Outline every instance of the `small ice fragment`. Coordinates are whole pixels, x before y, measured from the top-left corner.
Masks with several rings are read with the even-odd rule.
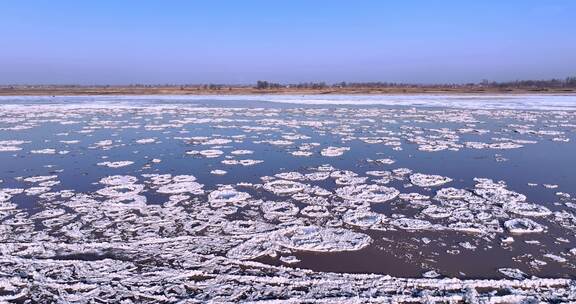
[[[348,151],[351,149],[348,147],[335,147],[331,146],[321,150],[321,155],[324,156],[331,157],[335,157],[340,156],[344,154],[344,152]]]
[[[227,174],[227,171],[218,169],[214,169],[216,170],[211,170],[210,173],[214,175],[223,175]]]
[[[300,260],[294,256],[283,256],[279,258],[281,262],[288,264],[294,264],[300,262]]]

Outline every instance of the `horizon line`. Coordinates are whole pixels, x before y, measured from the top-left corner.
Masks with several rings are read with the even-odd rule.
[[[563,82],[572,81],[576,81],[576,76],[567,76],[563,77],[553,78],[529,79],[517,78],[518,79],[500,81],[485,79],[473,82],[434,82],[430,83],[422,82],[406,82],[384,81],[340,81],[332,82],[319,80],[315,81],[289,82],[281,82],[262,79],[247,83],[206,82],[200,82],[188,83],[184,82],[164,83],[124,83],[120,84],[102,83],[83,84],[73,83],[6,83],[0,84],[0,87],[31,87],[35,86],[40,87],[118,87],[135,86],[166,87],[189,86],[204,86],[211,85],[231,87],[251,87],[261,82],[265,82],[272,85],[289,86],[306,85],[321,84],[329,86],[344,85],[342,84],[353,85],[380,85],[399,86],[403,85],[408,86],[460,86],[477,85],[500,84],[510,84],[526,82],[551,82],[558,81]]]

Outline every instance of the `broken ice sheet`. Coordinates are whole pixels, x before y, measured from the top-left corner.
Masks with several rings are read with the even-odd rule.
[[[105,302],[234,302],[240,299],[249,302],[288,299],[303,302],[348,302],[457,301],[504,302],[574,300],[571,275],[574,271],[576,216],[571,170],[567,180],[557,179],[549,162],[538,157],[549,143],[568,154],[573,149],[576,114],[572,111],[540,111],[497,108],[493,109],[362,106],[255,106],[236,100],[234,107],[205,101],[159,97],[162,102],[127,99],[120,104],[112,97],[101,97],[113,104],[90,104],[71,97],[46,105],[0,105],[0,160],[2,164],[0,195],[0,302],[30,298],[36,302],[74,302],[84,298],[97,298]],[[564,166],[574,161],[563,154],[547,151]],[[457,262],[472,255],[478,270]],[[515,164],[525,168],[521,177],[516,174]],[[361,97],[343,96],[341,102]],[[481,167],[482,178],[474,176]]]

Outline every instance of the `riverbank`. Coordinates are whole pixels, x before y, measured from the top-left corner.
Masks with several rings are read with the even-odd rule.
[[[397,87],[375,88],[340,88],[336,87],[324,88],[291,88],[261,89],[245,86],[224,86],[213,88],[199,86],[104,86],[0,86],[0,96],[46,96],[101,95],[260,95],[264,94],[289,95],[357,95],[416,94],[576,94],[576,89],[543,88],[533,89],[507,89],[474,87],[457,87],[453,88],[437,87],[411,87],[405,88]]]

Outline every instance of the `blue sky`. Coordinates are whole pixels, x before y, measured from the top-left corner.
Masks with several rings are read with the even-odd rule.
[[[576,75],[576,1],[487,0],[477,1],[355,1],[321,0],[259,1],[253,0],[167,1],[94,0],[90,1],[8,0],[0,2],[0,83],[90,84],[169,83],[252,83],[260,79],[290,83],[309,81],[385,81],[426,83],[492,80],[537,79]]]

